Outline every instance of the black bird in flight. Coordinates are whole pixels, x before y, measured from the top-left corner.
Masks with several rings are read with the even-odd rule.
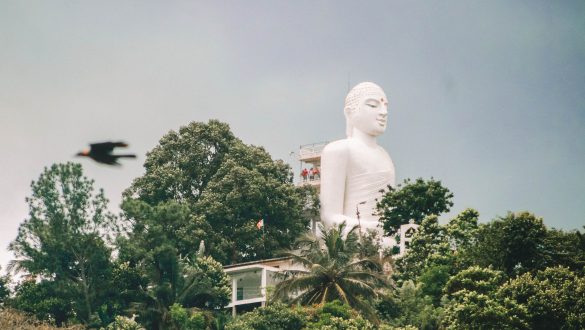
[[[78,153],[77,152],[77,156],[83,156],[88,157],[96,161],[96,162],[111,165],[120,165],[117,160],[120,158],[136,158],[136,155],[132,154],[128,154],[116,155],[111,152],[117,147],[128,147],[128,144],[121,142],[103,142],[101,143],[96,143],[90,144],[90,149],[86,149]]]

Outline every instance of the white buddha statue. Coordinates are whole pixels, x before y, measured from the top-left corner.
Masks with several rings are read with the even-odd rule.
[[[344,111],[347,124],[346,134],[347,138],[329,143],[322,151],[321,160],[321,219],[326,227],[346,221],[349,228],[359,224],[362,231],[369,230],[377,230],[383,233],[379,225],[379,218],[374,214],[376,210],[376,200],[382,196],[381,190],[395,185],[395,171],[393,163],[387,152],[376,141],[377,137],[383,133],[387,126],[387,114],[388,100],[383,90],[376,84],[369,82],[363,82],[352,88],[346,97]],[[357,212],[358,208],[360,214],[358,219]]]

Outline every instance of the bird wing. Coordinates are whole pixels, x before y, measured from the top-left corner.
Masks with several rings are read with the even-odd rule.
[[[91,152],[96,153],[111,153],[115,147],[125,147],[129,146],[126,143],[122,142],[103,142],[101,143],[96,143],[90,144]]]

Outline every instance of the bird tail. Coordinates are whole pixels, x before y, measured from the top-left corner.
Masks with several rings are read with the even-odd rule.
[[[113,155],[119,158],[136,158],[136,155],[132,154],[124,154],[120,155]]]

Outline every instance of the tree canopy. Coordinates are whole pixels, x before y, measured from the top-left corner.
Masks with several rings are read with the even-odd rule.
[[[549,267],[535,274],[527,273],[521,275],[504,284],[497,292],[499,299],[509,299],[526,308],[527,314],[526,319],[530,329],[581,329],[585,328],[585,283],[585,276],[579,275],[565,267]]]
[[[18,258],[10,264],[12,269],[25,271],[34,276],[39,276],[47,282],[46,286],[41,285],[25,292],[50,293],[49,288],[59,288],[60,296],[71,300],[72,308],[82,321],[88,323],[98,307],[106,301],[109,292],[99,289],[107,286],[111,265],[110,257],[111,249],[105,242],[116,226],[115,218],[107,209],[107,201],[102,190],[94,192],[93,181],[84,176],[81,164],[67,163],[54,165],[45,169],[37,181],[31,182],[32,195],[26,199],[29,206],[29,217],[20,225],[17,237],[9,246]]]
[[[307,187],[297,187],[293,184],[291,168],[282,161],[274,161],[263,148],[245,144],[233,135],[227,124],[212,120],[207,123],[194,122],[180,128],[178,132],[172,131],[165,135],[154,149],[148,153],[144,166],[145,174],[134,181],[124,194],[126,198],[141,201],[151,206],[172,201],[185,205],[193,216],[199,217],[199,230],[204,232],[209,253],[217,260],[225,264],[272,257],[275,250],[287,248],[307,228],[310,218],[315,215],[318,203],[315,190]],[[256,225],[262,218],[265,228],[259,231]],[[132,223],[138,224],[141,219],[135,218]]]
[[[499,217],[490,223],[479,226],[477,237],[477,244],[470,251],[475,263],[484,267],[490,266],[503,271],[509,275],[515,274],[537,269],[543,269],[547,263],[547,256],[545,242],[547,232],[542,219],[528,212],[510,213],[503,217]]]
[[[437,180],[432,178],[426,181],[421,178],[417,178],[413,183],[409,178],[395,188],[388,185],[388,189],[377,203],[377,209],[383,229],[387,235],[392,235],[397,232],[402,224],[406,224],[412,221],[419,225],[425,217],[432,215],[440,215],[445,212],[448,212],[453,205],[452,199],[454,195]]]

